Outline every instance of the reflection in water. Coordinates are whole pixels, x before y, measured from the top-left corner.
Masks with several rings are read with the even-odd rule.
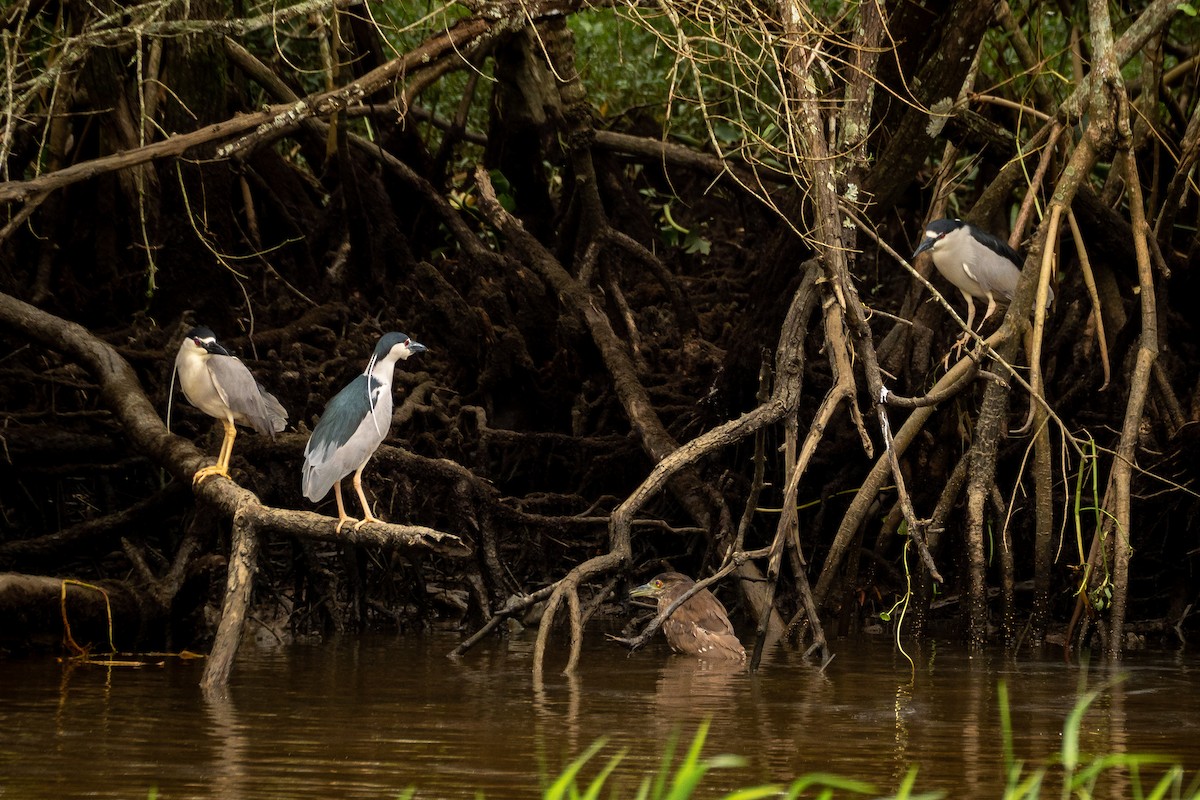
[[[898,786],[907,774],[910,768],[909,760],[910,742],[909,727],[907,721],[914,709],[914,703],[912,695],[913,683],[897,684],[894,691],[894,722],[893,767],[889,786]]]
[[[208,731],[214,744],[210,780],[213,796],[233,800],[241,800],[246,796],[248,786],[246,756],[248,745],[245,732],[238,723],[236,712],[227,689],[201,690],[204,707],[209,724]]]
[[[1014,661],[994,652],[970,659],[951,647],[914,652],[915,671],[888,642],[837,642],[837,657],[825,672],[782,650],[753,674],[740,665],[672,655],[662,641],[634,654],[599,638],[587,644],[576,676],[550,672],[540,685],[531,681],[532,637],[496,640],[458,660],[443,657],[458,641],[451,635],[349,639],[316,645],[244,649],[227,693],[207,696],[198,688],[203,663],[174,662],[143,669],[63,666],[51,659],[0,661],[0,796],[28,798],[138,798],[155,788],[162,798],[392,798],[413,785],[421,798],[529,798],[600,736],[609,744],[584,770],[585,781],[622,749],[628,752],[609,784],[622,796],[633,795],[641,778],[656,771],[668,737],[679,736],[676,760],[702,721],[712,720],[705,754],[734,753],[747,759],[744,769],[710,774],[704,785],[714,791],[826,771],[866,780],[893,790],[912,766],[919,766],[917,789],[945,791],[951,797],[997,796],[1004,780],[996,684],[1003,679],[1009,688],[1015,757],[1032,769],[1057,755],[1064,721],[1080,695],[1100,690],[1079,733],[1084,759],[1107,753],[1155,753],[1179,758],[1190,774],[1200,769],[1200,677],[1187,659],[1134,654],[1117,673],[1047,661]],[[1096,796],[1122,798],[1132,790],[1126,780],[1108,779]]]
[[[718,718],[737,711],[737,698],[745,682],[739,679],[747,674],[746,666],[740,662],[702,660],[686,656],[670,656],[663,663],[653,698],[653,709],[656,722],[661,726],[678,727],[685,722],[690,728],[709,718]]]
[[[1130,752],[1126,732],[1127,721],[1124,712],[1124,701],[1125,693],[1122,691],[1106,692],[1099,700],[1101,705],[1098,712],[1106,714],[1109,723],[1107,727],[1108,739],[1106,750],[1113,754],[1126,754]],[[1135,796],[1126,776],[1118,775],[1111,785],[1108,796],[1116,800]]]
[[[591,744],[590,738],[587,742],[581,741],[580,718],[581,701],[580,676],[576,673],[560,675],[548,691],[543,677],[532,676],[533,709],[538,758],[544,763],[547,743],[560,741],[565,744],[569,753],[579,753]]]

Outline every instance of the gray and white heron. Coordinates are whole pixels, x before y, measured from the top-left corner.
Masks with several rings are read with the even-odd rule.
[[[982,321],[986,321],[995,310],[998,302],[1008,303],[1014,295],[1020,275],[1021,256],[1004,241],[993,235],[957,219],[939,219],[930,222],[925,231],[923,239],[910,260],[914,260],[922,253],[930,250],[934,265],[942,275],[956,287],[966,299],[968,311],[967,328],[972,328],[975,311],[974,299],[987,300],[987,309]]]
[[[373,513],[362,489],[361,475],[368,461],[386,437],[391,426],[393,405],[392,384],[396,362],[427,350],[425,346],[410,339],[405,333],[389,332],[381,337],[363,373],[356,377],[330,400],[313,431],[306,447],[302,475],[303,495],[312,502],[319,502],[333,487],[339,515],[337,532],[352,518],[345,512],[340,485],[341,479],[353,472],[353,483],[364,513],[364,518],[356,523],[355,529],[368,522],[383,522]]]
[[[200,326],[190,330],[180,346],[175,361],[181,389],[190,403],[208,415],[222,421],[224,436],[216,464],[200,468],[193,477],[193,486],[214,475],[227,477],[236,431],[236,424],[240,424],[272,437],[286,426],[287,412],[276,398],[260,386],[247,367],[218,343],[212,329]]]

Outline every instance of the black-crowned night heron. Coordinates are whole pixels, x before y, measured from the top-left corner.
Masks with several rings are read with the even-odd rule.
[[[175,362],[181,388],[188,401],[205,413],[221,421],[224,427],[224,438],[216,464],[199,469],[193,477],[193,486],[214,474],[229,478],[228,469],[236,433],[236,423],[271,436],[285,428],[288,413],[275,397],[261,387],[244,364],[225,350],[217,341],[214,333],[206,327],[196,327],[189,332],[179,348]]]
[[[744,660],[746,654],[733,629],[723,604],[707,589],[702,589],[682,604],[664,622],[662,628],[672,651],[713,659]],[[649,597],[657,599],[657,610],[661,613],[694,585],[694,581],[685,575],[675,572],[666,572],[656,576],[649,582],[635,588],[630,593],[632,597]]]
[[[413,341],[403,333],[390,332],[381,337],[363,373],[354,379],[329,401],[306,446],[302,477],[303,494],[311,501],[319,502],[333,486],[339,514],[338,531],[352,518],[345,511],[340,488],[340,480],[353,471],[353,483],[364,513],[364,518],[356,524],[356,528],[368,522],[382,522],[373,513],[362,489],[361,474],[367,463],[389,432],[393,408],[392,383],[396,362],[427,350],[425,346]]]
[[[983,321],[992,315],[998,302],[1008,303],[1014,295],[1020,275],[1021,256],[1004,241],[961,220],[939,219],[928,224],[921,242],[911,260],[929,250],[937,270],[960,291],[966,300],[968,309],[967,328],[972,328],[975,311],[974,299],[987,300],[988,305]]]

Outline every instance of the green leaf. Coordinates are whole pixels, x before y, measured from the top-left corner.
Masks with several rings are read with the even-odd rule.
[[[799,797],[801,793],[811,788],[820,787],[830,789],[836,789],[857,794],[870,795],[878,794],[876,788],[868,783],[827,773],[810,773],[798,779],[791,784],[786,796],[792,800]]]
[[[572,791],[576,776],[582,768],[606,743],[606,739],[602,738],[596,741],[580,756],[570,763],[558,778],[543,794],[544,800],[563,800],[576,794]]]
[[[626,751],[622,751],[613,756],[600,772],[593,780],[583,798],[583,800],[597,800],[606,781],[609,776],[626,755]]]
[[[759,798],[778,797],[783,789],[777,785],[763,785],[765,786],[752,787],[735,791],[724,796],[721,800],[761,800]]]
[[[713,131],[714,135],[719,142],[726,144],[736,141],[742,138],[742,134],[741,129],[727,122],[719,122],[713,125]]]
[[[696,254],[709,255],[711,250],[711,241],[697,235],[693,232],[686,237],[686,247],[685,252],[689,254]]]

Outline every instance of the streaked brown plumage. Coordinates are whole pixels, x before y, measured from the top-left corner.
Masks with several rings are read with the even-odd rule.
[[[702,589],[677,608],[661,626],[670,646],[676,652],[712,659],[745,660],[745,650],[735,634],[723,604],[707,589]],[[695,582],[685,575],[675,572],[657,574],[651,581],[632,590],[631,597],[656,597],[659,614],[691,588]]]

